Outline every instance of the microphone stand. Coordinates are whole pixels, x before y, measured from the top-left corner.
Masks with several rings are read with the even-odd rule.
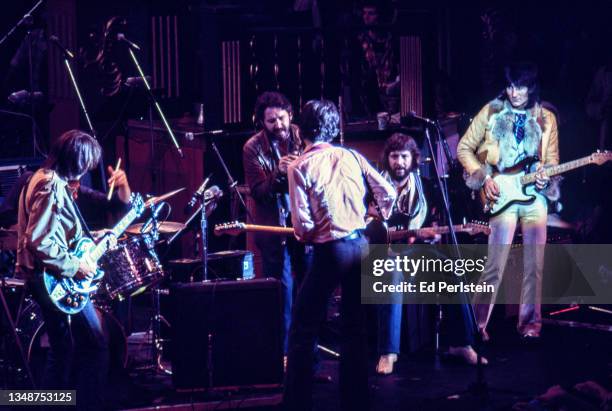
[[[252,221],[252,217],[247,207],[243,197],[237,187],[237,181],[233,179],[233,178],[225,162],[216,145],[213,140],[211,145],[227,177],[228,181],[228,185],[230,189],[234,191],[236,195],[239,199],[243,207],[246,212],[248,218]]]
[[[202,192],[201,200],[202,204],[201,209],[201,220],[200,224],[201,234],[201,240],[202,250],[201,255],[202,267],[203,281],[208,281],[208,269],[207,265],[208,253],[208,240],[207,229],[208,225],[204,195]]]
[[[439,170],[435,151],[433,149],[433,142],[429,130],[431,126],[436,129],[437,135],[440,140],[442,134],[440,129],[439,122],[429,120],[425,127],[425,136],[432,156],[435,173],[442,197],[443,203],[452,244],[455,252],[455,258],[461,258],[461,254],[450,210],[450,205],[448,197],[448,188],[445,180],[443,182],[443,171]],[[469,392],[478,398],[488,398],[489,388],[484,375],[484,366],[481,360],[482,337],[479,332],[474,310],[465,293],[461,293],[460,298],[466,306],[472,323],[472,330],[474,337],[474,347],[477,355],[476,374],[476,381],[470,384],[468,388],[465,392]],[[456,277],[452,278],[456,281]]]
[[[32,15],[42,4],[44,0],[39,0],[3,37],[0,41],[1,46],[21,25],[28,26],[26,37],[28,45],[28,65],[29,85],[32,125],[33,151],[33,156],[36,157],[37,137],[37,128],[35,120],[34,122],[35,114],[35,104],[33,96],[34,91],[33,76],[32,50],[31,37],[31,31],[30,27],[33,23],[32,19]]]
[[[69,78],[76,95],[78,99],[81,110],[85,118],[87,125],[92,136],[97,140],[97,136],[84,101],[78,83],[74,74],[66,51],[62,49],[62,53],[64,58],[64,63]],[[107,180],[104,166],[103,153],[101,155],[101,160],[98,165],[101,178],[101,187],[103,192],[107,192]]]
[[[131,58],[148,93],[148,95],[157,111],[171,140],[179,155],[181,159],[184,159],[184,155],[182,150],[180,147],[176,137],[165,116],[160,106],[155,97],[138,60],[132,49],[131,45],[128,49]]]
[[[32,13],[33,13],[42,5],[43,1],[44,0],[39,0],[19,21],[16,25],[11,28],[3,37],[0,41],[0,45],[2,45],[16,30],[18,28],[23,24],[26,24],[29,19],[30,21],[31,17]]]
[[[338,99],[338,110],[340,115],[339,128],[339,142],[340,146],[344,146],[345,138],[345,132],[344,109],[343,98],[341,94]]]

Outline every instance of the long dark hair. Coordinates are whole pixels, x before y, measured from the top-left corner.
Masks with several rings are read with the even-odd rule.
[[[537,65],[531,62],[515,62],[507,65],[504,70],[505,83],[505,87],[501,93],[499,98],[503,100],[508,100],[507,94],[505,89],[510,86],[522,87],[524,86],[528,88],[528,100],[526,108],[532,108],[535,104],[540,102],[540,93],[538,79],[538,70]]]
[[[58,140],[53,145],[44,166],[49,169],[55,170],[61,178],[68,180],[73,180],[79,178],[88,171],[93,170],[98,164],[100,160],[102,150],[97,140],[90,135],[80,130],[75,129],[66,132],[60,136]]]

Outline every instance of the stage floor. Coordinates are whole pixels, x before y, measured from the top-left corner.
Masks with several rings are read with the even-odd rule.
[[[371,374],[370,378],[372,410],[509,410],[516,402],[529,400],[553,385],[572,386],[579,382],[590,380],[610,381],[612,370],[612,334],[608,332],[545,324],[540,343],[525,345],[514,331],[513,319],[498,319],[491,328],[491,342],[485,346],[483,353],[490,361],[485,370],[486,381],[491,390],[488,402],[484,402],[465,392],[476,379],[475,368],[459,364],[441,356],[435,356],[428,347],[418,353],[400,355],[394,374],[387,376],[377,376],[374,372],[377,360],[373,352],[370,361]],[[131,370],[129,375],[118,376],[109,388],[113,390],[115,401],[112,408],[129,409],[227,409],[278,410],[281,389],[210,395],[177,393],[172,388],[170,377],[159,373]],[[339,410],[337,360],[324,358],[321,370],[332,375],[335,381],[329,384],[315,384],[314,398],[317,411]],[[145,358],[148,348],[131,338],[130,353],[137,362]]]

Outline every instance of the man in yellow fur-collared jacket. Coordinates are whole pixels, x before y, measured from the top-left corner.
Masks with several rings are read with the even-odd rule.
[[[493,170],[503,172],[530,156],[539,158],[539,162],[534,165],[534,171],[539,171],[533,192],[536,198],[531,204],[514,204],[490,219],[491,233],[489,237],[488,259],[480,281],[499,287],[517,225],[520,221],[524,246],[524,271],[518,325],[518,331],[526,339],[539,338],[541,328],[541,289],[546,238],[547,200],[557,200],[559,196],[558,184],[550,180],[542,171],[545,167],[558,164],[559,158],[557,121],[554,114],[540,104],[537,80],[537,68],[532,63],[514,63],[505,68],[506,88],[499,97],[489,103],[481,109],[458,144],[457,156],[465,170],[466,184],[473,190],[483,189],[485,195],[489,201],[496,201],[501,189],[491,177]],[[474,298],[476,319],[483,339],[488,340],[486,328],[492,311],[494,295],[476,294]]]

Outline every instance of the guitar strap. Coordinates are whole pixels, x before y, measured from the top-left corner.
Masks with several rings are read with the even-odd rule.
[[[77,203],[74,199],[74,198],[68,187],[69,186],[66,186],[66,190],[68,195],[71,200],[75,210],[78,218],[82,226],[83,230],[88,237],[93,240],[94,238],[91,231],[81,213]]]

